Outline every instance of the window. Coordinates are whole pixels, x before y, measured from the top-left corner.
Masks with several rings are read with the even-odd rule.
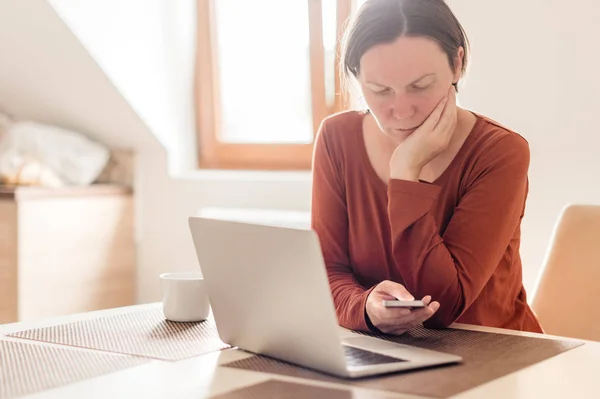
[[[314,136],[323,118],[344,108],[337,68],[339,40],[343,25],[350,14],[353,0],[198,0],[198,41],[196,93],[197,97],[197,120],[200,166],[204,168],[237,169],[310,169]]]

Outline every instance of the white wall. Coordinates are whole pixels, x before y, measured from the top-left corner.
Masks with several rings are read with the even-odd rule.
[[[105,78],[52,17],[41,0],[1,0],[0,5],[0,105],[10,101],[12,108],[29,116],[47,118],[58,124],[82,127],[93,136],[140,148],[137,164],[139,302],[159,300],[158,273],[198,268],[185,219],[205,206],[221,206],[309,210],[310,181],[307,173],[266,173],[200,172],[172,177],[170,173],[193,161],[193,105],[189,90],[193,55],[192,20],[193,0],[131,0],[124,2],[101,0],[52,0],[53,4],[78,35],[111,80]],[[450,0],[451,5],[469,33],[473,43],[473,62],[469,78],[461,93],[461,103],[490,116],[521,133],[530,141],[532,149],[531,191],[523,236],[523,253],[526,285],[531,285],[541,263],[555,219],[562,205],[569,201],[600,202],[600,188],[594,183],[600,170],[600,157],[594,156],[599,143],[594,116],[599,100],[594,95],[600,85],[599,60],[594,39],[600,36],[600,28],[593,23],[600,15],[593,1],[579,0],[567,4],[537,0],[523,1],[511,0],[476,2],[465,0]],[[50,84],[40,77],[30,82],[30,77],[42,74],[26,62],[5,64],[7,57],[28,55],[53,73]],[[142,118],[134,130],[128,111],[121,114],[106,110],[129,108],[114,91],[108,94],[113,83]],[[28,26],[19,33],[29,40],[27,52],[15,46],[14,33],[20,26]],[[159,140],[146,143],[147,126]],[[77,68],[71,70],[72,56],[78,60]],[[132,142],[129,135],[139,138],[142,143]],[[181,22],[175,15],[185,15]]]
[[[141,288],[138,298],[142,303],[159,299],[158,273],[174,271],[198,271],[198,265],[187,223],[187,217],[197,215],[201,207],[257,208],[308,211],[310,200],[310,179],[303,173],[265,174],[241,174],[225,172],[210,174],[200,173],[196,175],[173,178],[166,173],[166,162],[164,150],[154,152],[143,152],[140,157],[140,183],[137,193],[142,198],[139,202],[142,227],[139,238],[139,283]]]
[[[539,0],[513,0],[489,1],[450,0],[450,4],[472,40],[472,64],[460,101],[468,107],[492,117],[523,135],[530,143],[532,155],[530,173],[530,193],[523,227],[522,252],[525,282],[531,286],[537,275],[558,213],[566,202],[600,203],[600,129],[597,117],[600,106],[600,51],[596,40],[600,35],[600,8],[594,0],[577,0],[566,2]]]

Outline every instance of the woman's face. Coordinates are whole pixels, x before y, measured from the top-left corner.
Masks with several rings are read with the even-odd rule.
[[[461,47],[457,54],[457,59],[455,71],[450,67],[447,56],[438,43],[429,38],[402,36],[392,43],[376,45],[368,50],[360,59],[360,74],[358,78],[366,102],[381,130],[396,141],[403,140],[422,124],[440,101],[448,92],[451,84],[459,80],[463,51]]]

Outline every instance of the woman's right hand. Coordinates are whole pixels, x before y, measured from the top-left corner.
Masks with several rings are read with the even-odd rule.
[[[396,300],[394,299],[410,301],[415,299],[406,289],[403,285],[389,280],[385,280],[380,283],[372,290],[367,299],[366,306],[366,311],[371,323],[383,333],[400,335],[417,325],[428,319],[438,310],[440,306],[438,302],[431,302],[431,297],[427,296],[422,299],[427,305],[426,307],[412,310],[405,308],[386,308],[383,304],[383,300]]]

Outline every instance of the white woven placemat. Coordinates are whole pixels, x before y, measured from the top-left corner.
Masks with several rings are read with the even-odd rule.
[[[123,354],[141,356],[163,360],[175,361],[229,348],[219,338],[216,327],[212,319],[201,322],[187,323],[178,323],[165,320],[160,303],[147,309],[49,327],[22,331],[8,335],[13,337],[100,350]]]
[[[34,393],[117,371],[149,361],[144,358],[107,353],[86,351],[77,349],[30,343],[4,340],[0,339],[0,399],[7,399],[13,398]]]

